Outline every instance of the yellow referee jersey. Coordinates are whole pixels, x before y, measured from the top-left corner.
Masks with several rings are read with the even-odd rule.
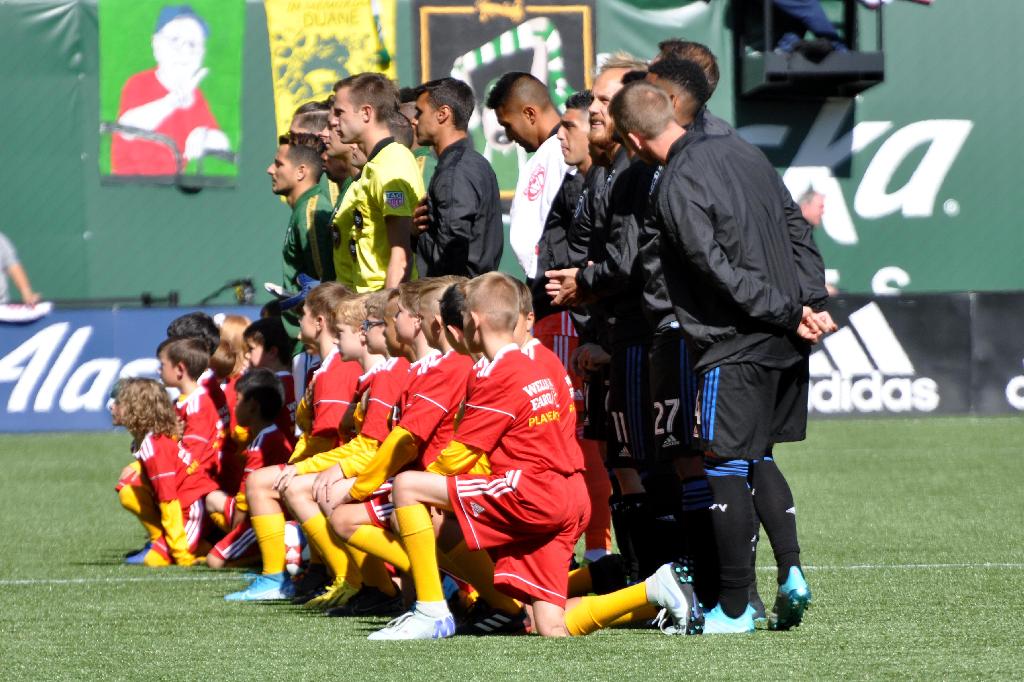
[[[409,149],[389,137],[379,143],[372,151],[360,175],[347,190],[335,218],[334,258],[337,281],[357,292],[375,291],[383,288],[391,249],[384,220],[389,216],[411,217],[425,190],[419,165]]]

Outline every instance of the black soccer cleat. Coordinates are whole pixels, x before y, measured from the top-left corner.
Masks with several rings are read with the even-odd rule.
[[[402,595],[398,593],[393,596],[388,596],[380,590],[374,587],[364,586],[349,602],[341,606],[329,608],[324,612],[328,617],[373,616],[397,616],[406,610],[403,605]]]
[[[526,634],[526,627],[525,623],[526,615],[525,610],[521,610],[516,614],[509,614],[489,606],[482,600],[478,600],[464,620],[459,623],[456,630],[457,635],[485,636],[490,635],[513,635]]]
[[[315,563],[310,565],[295,584],[295,596],[291,599],[291,603],[301,605],[325,593],[331,584],[331,577],[325,564]]]

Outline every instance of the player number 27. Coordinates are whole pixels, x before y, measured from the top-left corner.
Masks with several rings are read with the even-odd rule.
[[[655,410],[654,427],[654,435],[663,435],[667,433],[672,433],[679,408],[680,403],[680,399],[668,399],[664,401],[656,401],[652,404]],[[667,410],[667,420],[665,419],[666,415]],[[663,427],[663,421],[665,422]]]

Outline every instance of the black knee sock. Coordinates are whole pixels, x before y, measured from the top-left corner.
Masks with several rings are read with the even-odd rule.
[[[708,476],[714,499],[711,514],[720,566],[719,604],[726,615],[734,619],[743,614],[747,607],[749,590],[753,571],[750,563],[751,539],[755,526],[754,507],[744,471],[743,475]]]
[[[796,512],[793,498],[789,485],[772,458],[766,458],[753,463],[751,476],[754,502],[758,516],[769,538],[778,568],[778,581],[781,585],[786,579],[791,567],[800,565],[800,550],[797,537]]]
[[[617,549],[622,558],[622,563],[627,583],[631,585],[640,579],[638,562],[632,539],[625,505],[621,494],[616,493],[610,499],[610,506],[612,526],[614,531]]]
[[[679,521],[680,531],[683,541],[684,554],[692,565],[695,591],[700,602],[709,608],[718,602],[719,571],[717,551],[710,509],[713,499],[711,489],[706,476],[685,479],[682,483],[681,509],[676,515]]]
[[[647,492],[623,495],[621,504],[624,519],[630,539],[638,570],[638,580],[653,573],[663,563],[658,544],[663,541],[659,536],[659,527]]]

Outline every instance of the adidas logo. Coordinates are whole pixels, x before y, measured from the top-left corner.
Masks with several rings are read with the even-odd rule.
[[[677,438],[673,434],[669,434],[662,443],[662,447],[670,447],[679,446],[680,444]]]
[[[810,355],[809,411],[825,414],[894,412],[932,412],[938,407],[940,399],[937,383],[929,377],[917,377],[912,363],[877,304],[873,302],[850,314],[849,323],[824,339],[821,348]]]
[[[475,502],[471,502],[471,509],[474,515],[474,516],[478,516],[485,511],[485,508]]]
[[[631,459],[632,455],[627,446],[623,446],[619,452],[619,457],[626,459]]]

